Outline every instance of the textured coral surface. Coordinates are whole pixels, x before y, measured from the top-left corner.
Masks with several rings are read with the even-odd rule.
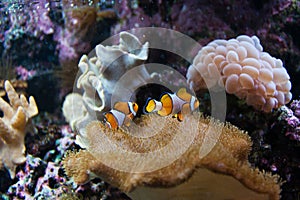
[[[250,138],[244,133],[235,127],[229,124],[225,125],[218,122],[211,121],[207,119],[189,116],[181,123],[169,117],[162,121],[161,117],[157,115],[151,115],[142,118],[140,122],[143,129],[139,131],[140,137],[132,137],[131,134],[135,135],[135,128],[129,128],[129,132],[120,130],[114,131],[104,127],[100,122],[91,122],[86,129],[87,144],[83,145],[88,149],[82,151],[67,154],[63,162],[64,167],[68,175],[74,177],[75,182],[82,184],[97,176],[120,188],[124,191],[131,191],[141,186],[164,187],[175,186],[184,182],[200,167],[209,169],[210,170],[232,176],[237,179],[248,188],[257,192],[252,198],[260,193],[264,193],[268,194],[270,199],[279,199],[280,187],[280,182],[276,176],[251,168],[247,160],[251,145]],[[104,144],[105,137],[109,137],[113,143],[125,150],[125,154],[116,147],[112,147],[108,144]],[[185,146],[187,147],[186,151],[182,152],[174,162],[167,164],[169,159],[173,155],[177,155]],[[155,160],[146,156],[136,154],[130,155],[131,152],[142,153],[153,152]],[[176,139],[176,146],[172,148],[166,146]],[[147,136],[151,131],[159,132],[152,137]],[[201,152],[205,151],[212,148],[207,154],[201,157]],[[158,127],[160,123],[164,127],[152,130],[153,127]],[[220,135],[216,134],[217,130],[221,130]],[[213,148],[209,145],[216,143]],[[162,163],[167,163],[161,167]],[[157,170],[149,170],[153,168]]]
[[[206,88],[210,89],[216,86],[220,87],[224,86],[227,93],[235,95],[242,99],[246,100],[247,104],[269,113],[273,108],[277,108],[290,102],[292,95],[290,91],[291,89],[291,85],[290,78],[280,59],[276,59],[266,52],[264,52],[259,39],[255,36],[250,37],[245,35],[241,35],[236,38],[228,40],[214,40],[200,50],[195,58],[194,57],[193,64],[188,68],[187,76],[190,87],[196,90]]]
[[[5,102],[1,96],[0,99],[0,108],[3,113],[3,117],[0,118],[0,169],[4,167],[9,171],[11,179],[15,177],[15,171],[17,166],[25,162],[25,148],[24,141],[27,129],[30,125],[30,118],[31,118],[38,114],[38,109],[35,100],[31,95],[28,102],[24,95],[19,95],[14,89],[9,81],[5,81],[5,90],[10,103]]]

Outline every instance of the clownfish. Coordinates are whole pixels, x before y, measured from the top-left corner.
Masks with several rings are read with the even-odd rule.
[[[133,102],[117,102],[116,104],[115,102],[113,109],[112,109],[108,112],[104,113],[104,121],[107,126],[112,129],[115,129],[123,125],[128,126],[130,125],[130,123],[136,114],[138,110],[138,106],[137,103]]]
[[[183,119],[183,115],[186,114],[192,113],[193,111],[199,107],[199,102],[196,97],[193,96],[187,92],[185,88],[181,88],[176,93],[170,94],[172,93],[167,93],[161,96],[160,101],[158,101],[154,99],[149,98],[146,103],[144,107],[144,112],[149,113],[153,112],[157,112],[160,116],[164,116],[173,115],[173,117],[178,119],[178,121],[182,121]]]

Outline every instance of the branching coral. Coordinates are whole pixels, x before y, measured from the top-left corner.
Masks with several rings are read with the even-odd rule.
[[[13,79],[15,80],[11,80],[11,84],[13,87],[17,92],[17,93],[21,94],[25,94],[26,92],[27,86],[28,88],[28,83],[26,81],[22,80],[17,80]],[[0,80],[0,97],[5,96],[6,94],[6,90],[5,92],[4,86],[5,80]]]
[[[225,40],[217,40],[213,41],[199,51],[188,71],[187,77],[191,88],[198,90],[202,88],[211,88],[217,85],[225,85],[226,92],[235,95],[242,99],[246,99],[247,104],[253,106],[258,109],[267,112],[286,104],[291,100],[292,96],[291,91],[290,93],[291,85],[290,78],[281,60],[270,56],[267,52],[264,52],[259,40],[256,36],[250,37],[242,35],[235,39]]]
[[[127,192],[131,191],[130,196],[142,199],[169,199],[173,196],[179,196],[191,199],[199,198],[199,195],[209,195],[210,199],[219,199],[218,192],[222,192],[222,198],[231,199],[237,197],[244,199],[279,199],[280,187],[278,177],[250,167],[247,159],[251,146],[250,138],[244,132],[229,124],[224,124],[201,117],[187,116],[182,123],[178,122],[170,117],[163,118],[152,114],[143,117],[138,123],[139,129],[132,127],[125,131],[120,129],[114,131],[107,128],[101,123],[96,121],[90,123],[86,129],[87,142],[85,145],[88,149],[67,154],[63,162],[66,173],[74,178],[75,182],[82,184],[97,176]],[[189,147],[176,159],[165,166],[160,168],[161,163],[168,163],[168,159],[186,147]],[[204,157],[199,156],[201,149],[209,148],[209,144],[216,142],[213,149]],[[114,144],[121,147],[126,153],[121,153],[114,145],[102,144],[106,137]],[[217,191],[221,184],[231,187],[229,191]],[[164,151],[165,147],[177,139],[176,148],[168,148]],[[213,134],[216,130],[222,130],[220,137]],[[188,141],[196,129],[195,137]],[[147,170],[151,167],[159,167],[154,170]],[[219,180],[218,186],[214,185],[215,180]],[[153,153],[151,157],[147,157],[147,153]],[[165,189],[152,189],[148,186]],[[117,168],[119,164],[125,171]],[[177,133],[184,133],[182,138]],[[155,135],[149,136],[154,130]],[[212,179],[208,180],[209,175]],[[210,122],[212,126],[210,131]],[[220,174],[230,175],[225,176]]]
[[[38,109],[35,101],[33,97],[29,97],[29,103],[24,95],[18,95],[13,87],[9,81],[5,81],[5,90],[10,103],[5,102],[4,99],[0,97],[0,108],[3,112],[4,116],[0,120],[0,168],[4,167],[9,171],[11,178],[15,178],[15,170],[17,165],[24,163],[26,159],[24,155],[25,151],[24,139],[25,137],[27,125],[32,117],[38,114]]]

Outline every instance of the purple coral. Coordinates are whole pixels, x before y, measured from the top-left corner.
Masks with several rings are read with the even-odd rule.
[[[74,134],[69,126],[62,126],[61,128],[62,136],[64,136],[56,141],[57,149],[60,152],[61,156],[65,153],[68,148],[75,143],[75,132]]]
[[[281,115],[280,113],[279,120],[283,120],[286,122],[287,126],[285,135],[289,137],[289,138],[293,140],[300,141],[300,100],[295,100],[291,103],[290,108],[289,108],[285,106],[280,109]]]
[[[36,73],[36,70],[28,70],[22,66],[21,65],[17,67],[16,68],[16,72],[19,77],[20,80],[24,80],[25,81],[32,78]]]
[[[192,36],[199,34],[203,34],[213,36],[220,38],[225,38],[227,33],[232,33],[232,31],[228,25],[222,19],[217,16],[214,10],[214,7],[204,2],[194,0],[188,1],[169,2],[157,1],[149,3],[143,2],[139,4],[147,4],[143,6],[133,5],[127,0],[123,0],[118,3],[116,3],[115,8],[122,22],[114,27],[112,31],[115,34],[121,31],[128,30],[133,28],[146,27],[150,27],[154,26],[157,27],[170,28]],[[149,13],[146,8],[151,7],[159,9],[156,13],[152,11],[154,13]],[[170,10],[170,12],[166,12],[165,10]]]
[[[41,32],[45,34],[46,35],[54,33],[54,25],[49,17],[49,13],[50,7],[49,9],[50,2],[47,0],[41,0],[32,4],[32,16],[30,24],[31,23],[35,23],[37,27],[36,27],[35,31]]]
[[[30,192],[29,193],[29,188],[32,184],[33,179],[35,170],[39,168],[43,168],[43,166],[45,163],[39,158],[34,157],[30,155],[29,154],[26,158],[26,160],[25,167],[17,173],[16,177],[19,179],[18,182],[11,186],[10,187],[7,193],[10,195],[15,196],[19,198],[31,199],[32,198]]]
[[[52,158],[53,154],[57,155],[53,163],[52,161],[46,162],[39,158],[33,156],[29,154],[26,158],[26,162],[24,167],[17,173],[18,182],[10,187],[7,193],[10,197],[15,197],[23,199],[56,199],[62,195],[69,192],[65,187],[66,179],[61,170],[60,161],[67,148],[68,148],[74,143],[75,137],[69,126],[61,126],[61,137],[59,138],[53,137],[48,139],[56,140],[56,147],[57,151],[51,149],[44,155],[44,160],[48,160]],[[78,186],[69,185],[69,190]]]
[[[37,182],[37,184],[35,190],[36,195],[39,196],[41,192],[42,193],[44,197],[46,193],[47,194],[46,196],[50,197],[54,198],[53,197],[61,195],[62,190],[52,189],[50,186],[50,181],[54,181],[57,185],[66,181],[66,179],[60,176],[59,175],[59,171],[60,167],[56,164],[52,162],[48,162],[47,168],[46,168],[44,176],[39,178]]]
[[[300,116],[300,100],[294,100],[291,104],[290,106],[295,116],[299,118]]]
[[[58,42],[56,48],[58,52],[58,56],[61,63],[63,63],[66,61],[71,60],[75,58],[78,58],[79,55],[77,53],[75,47],[74,49],[75,43],[78,43],[78,39],[74,38],[72,33],[66,29],[64,29],[60,27],[61,28],[58,28],[56,33],[54,36],[54,40]]]
[[[5,44],[4,42],[6,48],[10,48],[11,44],[11,40],[17,39],[20,35],[25,34],[32,35],[30,36],[36,37],[42,40],[45,36],[54,33],[54,25],[48,15],[50,10],[49,6],[50,4],[48,0],[42,0],[40,1],[31,2],[29,1],[23,1],[21,2],[11,1],[4,4],[8,11],[8,20],[10,25],[9,29],[5,31]]]

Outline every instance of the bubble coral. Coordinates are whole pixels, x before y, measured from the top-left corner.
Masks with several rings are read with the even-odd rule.
[[[5,81],[5,90],[10,102],[9,104],[0,97],[0,108],[3,112],[4,116],[0,120],[0,169],[4,167],[9,171],[11,178],[15,178],[15,170],[17,165],[24,163],[26,159],[24,155],[25,151],[24,138],[25,138],[26,130],[29,126],[30,118],[38,114],[38,109],[35,101],[33,97],[29,97],[29,103],[24,95],[19,96],[9,81]]]
[[[267,52],[263,52],[263,48],[260,43],[259,39],[255,36],[250,37],[245,35],[239,35],[236,39],[224,40],[214,40],[200,50],[194,59],[192,64],[188,70],[187,76],[190,87],[196,90],[207,88],[212,88],[216,86],[225,86],[226,92],[230,94],[234,94],[241,99],[246,99],[247,104],[253,106],[254,108],[268,112],[272,111],[273,108],[277,108],[288,103],[292,97],[290,90],[291,86],[290,78],[281,60],[273,57]]]
[[[86,128],[86,150],[81,150],[77,152],[69,152],[63,160],[63,164],[67,175],[73,177],[76,183],[82,184],[95,177],[99,177],[124,191],[129,192],[129,196],[139,199],[171,199],[176,196],[189,197],[188,199],[199,199],[199,195],[209,195],[210,199],[232,199],[238,197],[242,199],[279,199],[280,183],[278,177],[252,168],[247,159],[251,146],[251,140],[247,134],[230,124],[224,124],[211,119],[189,115],[181,123],[169,117],[162,117],[152,114],[142,117],[137,123],[138,127],[132,126],[125,130],[120,129],[114,130],[109,129],[98,121],[90,122]],[[231,188],[227,190],[217,191],[221,184]],[[202,156],[202,152],[210,149],[210,144],[214,144],[213,148],[207,154]],[[177,158],[170,162],[169,158],[179,154]],[[221,135],[216,135],[217,130],[221,130]],[[174,144],[173,148],[168,148],[170,144]],[[123,150],[117,149],[118,145]],[[214,183],[218,179],[218,185]],[[153,132],[157,133],[149,136]],[[184,148],[186,151],[181,152]]]

